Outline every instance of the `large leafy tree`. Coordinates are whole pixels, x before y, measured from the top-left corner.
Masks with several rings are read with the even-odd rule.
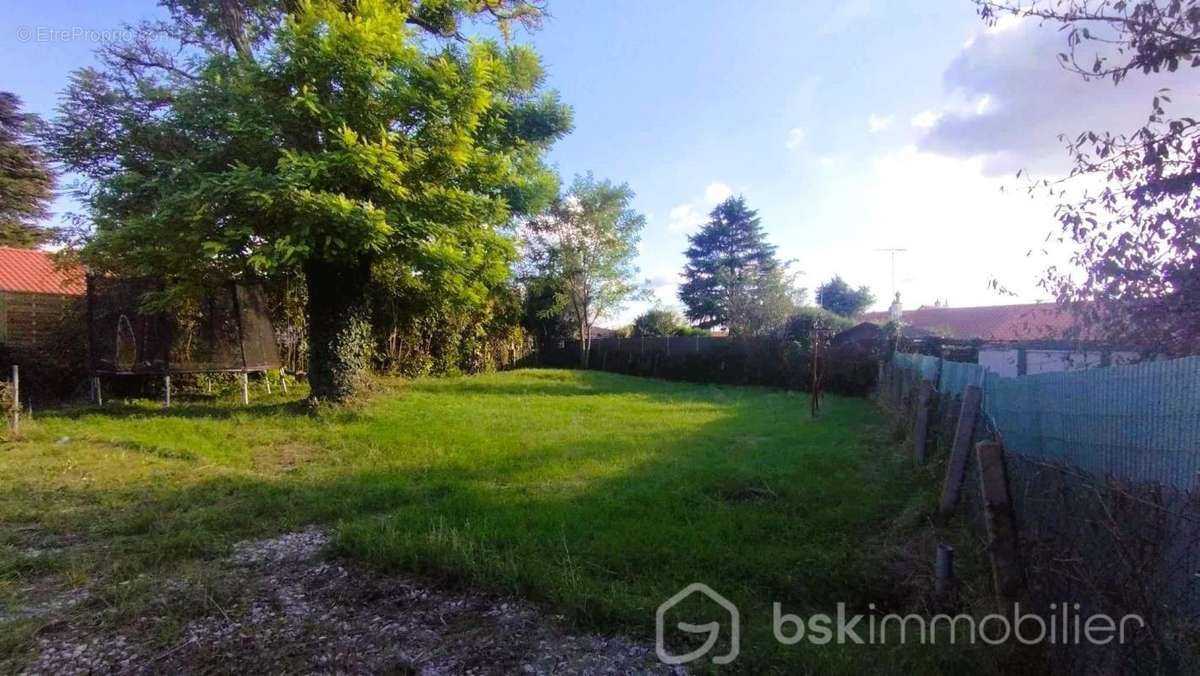
[[[851,318],[861,313],[875,301],[875,297],[867,286],[862,286],[854,289],[837,274],[827,282],[818,287],[816,293],[816,299],[819,306],[825,310],[844,317]]]
[[[45,157],[29,137],[34,118],[21,112],[21,101],[15,94],[0,91],[0,245],[24,247],[35,245],[47,239],[50,233],[37,222],[47,217],[47,205],[53,194],[54,180]]]
[[[1200,191],[1200,120],[1170,113],[1171,93],[1163,91],[1147,103],[1147,122],[1132,130],[1091,130],[1063,138],[1073,166],[1067,176],[1058,180],[1034,182],[1030,190],[1048,194],[1057,203],[1055,214],[1061,228],[1057,238],[1072,244],[1071,266],[1050,268],[1042,281],[1044,287],[1082,316],[1093,331],[1110,339],[1152,351],[1186,353],[1200,350]],[[1118,86],[1125,78],[1200,66],[1200,6],[1178,0],[976,0],[981,16],[990,23],[1010,14],[1059,26],[1065,37],[1065,48],[1058,58],[1063,67],[1086,79],[1107,80]]]
[[[792,277],[775,255],[775,247],[767,242],[758,213],[748,207],[743,197],[735,195],[711,210],[709,222],[696,234],[689,236],[689,247],[685,253],[687,260],[679,293],[687,318],[702,328],[725,326],[732,335],[763,335],[778,328],[797,304],[802,292],[794,288]]]
[[[194,281],[250,275],[301,274],[306,281],[310,355],[309,379],[314,398],[340,400],[352,395],[370,363],[369,282],[377,264],[418,276],[424,293],[478,298],[505,276],[516,251],[503,229],[513,215],[538,209],[553,196],[557,183],[540,159],[547,146],[570,129],[570,113],[552,93],[541,93],[542,73],[537,56],[527,48],[455,39],[458,22],[467,14],[482,12],[503,21],[527,19],[534,5],[496,0],[439,0],[414,4],[392,0],[308,0],[301,2],[168,0],[175,22],[157,30],[183,45],[187,58],[161,52],[153,40],[107,51],[108,71],[82,71],[74,77],[51,135],[63,160],[90,179],[87,197],[95,233],[83,253],[94,266],[126,274],[164,276],[181,290]]]
[[[569,322],[579,339],[581,364],[586,365],[591,342],[591,329],[599,319],[619,311],[625,302],[640,295],[642,290],[636,279],[637,269],[634,264],[646,218],[629,207],[634,195],[627,185],[596,179],[590,175],[576,177],[567,193],[555,201],[545,213],[529,220],[526,226],[526,244],[529,261],[537,279],[550,280],[555,290],[555,302],[543,312],[548,318],[560,314]]]

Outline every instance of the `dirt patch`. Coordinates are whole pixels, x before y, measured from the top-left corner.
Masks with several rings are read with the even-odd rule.
[[[301,444],[286,444],[281,446],[270,447],[256,454],[253,460],[255,468],[260,470],[279,469],[285,472],[294,471],[309,461],[316,451],[312,448]]]
[[[104,673],[266,673],[509,674],[580,674],[676,673],[656,661],[653,646],[622,638],[570,633],[560,622],[523,602],[474,592],[443,590],[413,578],[380,575],[343,561],[325,560],[321,555],[330,538],[325,531],[312,528],[267,540],[238,543],[225,565],[242,590],[235,603],[187,623],[175,644],[165,646],[150,639],[153,610],[135,624],[104,631],[68,624],[37,638],[37,655],[27,672],[65,674]],[[170,604],[171,585],[165,584],[164,604]]]

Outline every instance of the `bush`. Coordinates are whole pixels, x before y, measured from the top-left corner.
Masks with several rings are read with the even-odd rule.
[[[836,333],[852,327],[855,323],[851,320],[818,307],[805,307],[798,310],[788,317],[780,333],[780,337],[786,340],[798,342],[807,350],[811,349],[812,334],[814,330],[821,329]]]

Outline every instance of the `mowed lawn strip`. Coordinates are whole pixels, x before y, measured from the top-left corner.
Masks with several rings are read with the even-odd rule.
[[[934,659],[921,649],[778,645],[771,636],[771,603],[781,602],[788,613],[830,612],[839,600],[864,609],[883,578],[870,543],[918,492],[905,459],[884,440],[879,412],[870,401],[827,396],[819,418],[809,417],[806,395],[775,390],[682,384],[596,372],[525,370],[467,378],[380,381],[380,391],[358,410],[306,416],[278,394],[245,408],[228,399],[181,403],[166,413],[149,402],[37,415],[21,439],[0,449],[0,597],[19,605],[22,585],[48,575],[91,588],[111,607],[125,601],[135,613],[137,597],[121,584],[227,554],[231,542],[322,522],[336,527],[338,551],[380,567],[426,574],[448,583],[471,584],[530,597],[585,627],[652,638],[656,606],[690,582],[704,582],[736,603],[743,614],[742,669],[812,669],[824,673],[932,668]],[[677,608],[678,621],[701,622],[717,616],[716,609],[697,603]],[[28,557],[29,548],[46,548],[45,556]]]

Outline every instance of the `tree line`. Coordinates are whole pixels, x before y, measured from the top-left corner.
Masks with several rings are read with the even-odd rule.
[[[161,0],[170,18],[137,25],[134,39],[101,46],[97,65],[72,74],[52,120],[22,114],[17,96],[0,93],[0,243],[28,247],[58,236],[85,264],[102,273],[162,279],[168,292],[150,301],[166,307],[209,283],[231,279],[258,279],[271,287],[277,314],[298,336],[314,399],[340,401],[354,395],[372,367],[419,373],[488,368],[499,345],[534,337],[578,336],[584,360],[596,324],[647,293],[634,264],[645,219],[633,209],[630,186],[584,174],[566,186],[544,160],[547,149],[573,129],[572,109],[548,88],[537,52],[507,39],[516,28],[536,29],[547,14],[542,0],[308,0]],[[1130,138],[1086,134],[1071,145],[1077,175],[1100,176],[1106,191],[1063,204],[1057,213],[1087,275],[1082,283],[1053,270],[1045,281],[1062,301],[1092,308],[1097,322],[1126,337],[1140,329],[1165,345],[1195,345],[1196,310],[1195,121],[1167,118],[1161,96],[1146,127]],[[725,329],[732,335],[808,335],[809,329],[860,313],[874,297],[836,277],[816,290],[817,308],[808,308],[788,262],[779,260],[755,211],[736,195],[716,206],[688,244],[679,293],[682,315],[660,306],[637,318],[630,332],[652,333]],[[1135,72],[1194,66],[1200,15],[1173,2],[1109,3],[1099,9],[1066,0],[1044,3],[978,2],[986,21],[1011,11],[1070,26],[1087,19],[1112,27],[1103,39],[1129,46],[1125,63],[1098,63],[1084,76],[1121,79]],[[42,225],[55,183],[51,162],[80,181],[72,189],[85,208],[76,230],[52,233]],[[466,25],[494,24],[498,38],[465,38]],[[1069,64],[1091,33],[1071,31]]]
[[[352,396],[373,366],[415,374],[488,369],[498,345],[519,342],[523,333],[571,328],[587,349],[593,325],[642,293],[633,264],[645,219],[631,208],[631,188],[586,174],[565,187],[543,161],[548,148],[572,129],[572,112],[546,84],[538,54],[506,39],[514,27],[537,28],[546,11],[537,0],[340,1],[226,0],[218,2],[163,0],[171,19],[138,25],[134,40],[102,46],[97,65],[73,73],[54,117],[44,122],[21,113],[15,95],[0,96],[0,156],[5,168],[0,233],[6,244],[30,246],[52,235],[40,225],[54,185],[49,160],[81,180],[74,193],[86,207],[81,231],[62,233],[85,264],[98,273],[162,279],[168,292],[147,301],[163,309],[214,282],[230,279],[259,279],[271,287],[289,359],[303,361],[314,399],[340,401]],[[793,304],[784,274],[745,203],[734,199],[714,211],[715,224],[692,242],[694,284],[682,298],[697,326],[728,325],[733,332],[760,332],[780,321]],[[465,39],[464,24],[494,23],[501,39]]]

